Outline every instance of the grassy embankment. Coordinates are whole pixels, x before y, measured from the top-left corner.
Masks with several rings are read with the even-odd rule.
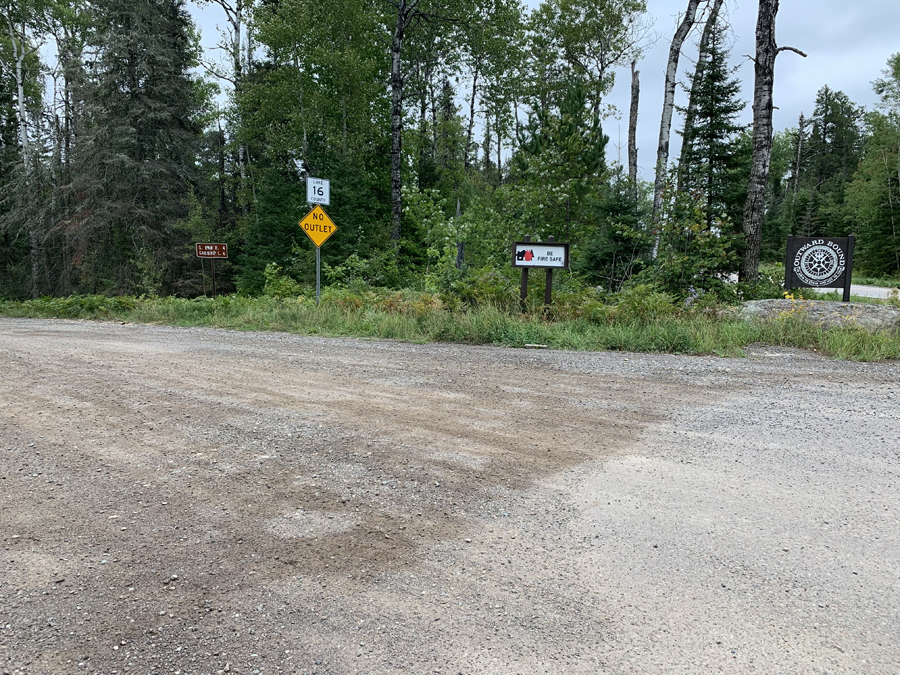
[[[854,273],[853,278],[853,284],[860,285],[865,285],[890,288],[900,288],[900,279],[892,277],[870,276],[862,276]]]
[[[900,335],[885,332],[873,333],[851,326],[834,329],[819,328],[789,313],[775,321],[741,321],[721,312],[682,309],[653,303],[589,307],[579,315],[546,320],[539,311],[526,315],[490,307],[448,311],[434,295],[395,293],[366,305],[355,296],[325,297],[320,308],[307,299],[247,298],[232,296],[209,299],[146,298],[89,296],[41,299],[22,302],[0,301],[0,315],[10,317],[63,318],[225,328],[246,331],[282,331],[304,335],[345,336],[393,339],[422,343],[436,341],[521,347],[527,344],[543,344],[555,349],[678,353],[740,356],[744,347],[754,343],[807,349],[840,359],[868,361],[900,359]]]

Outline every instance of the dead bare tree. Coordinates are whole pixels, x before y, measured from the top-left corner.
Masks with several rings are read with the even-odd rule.
[[[25,89],[26,71],[26,60],[40,49],[43,41],[30,34],[25,11],[15,22],[15,17],[4,6],[2,15],[7,25],[7,38],[13,53],[16,90],[16,114],[24,177],[26,189],[31,189],[34,177],[29,114]],[[27,221],[31,267],[31,296],[37,298],[41,293],[45,268],[44,237],[37,218],[32,218]],[[30,16],[33,20],[38,17]]]
[[[696,22],[697,13],[701,0],[689,0],[686,11],[674,35],[670,48],[665,80],[664,101],[661,119],[656,168],[653,209],[652,216],[655,228],[657,224],[662,204],[663,191],[665,180],[670,143],[670,139],[676,84],[676,78],[681,49],[684,42]],[[653,258],[657,257],[659,242],[659,234],[655,238],[652,253]]]
[[[243,126],[240,116],[240,99],[245,76],[250,67],[253,45],[246,14],[252,7],[253,0],[201,0],[200,5],[212,3],[219,5],[225,13],[228,26],[223,35],[223,42],[217,46],[229,54],[231,61],[231,73],[225,73],[216,64],[200,61],[207,71],[214,76],[228,82],[233,86],[238,115],[238,128]],[[248,170],[249,160],[247,144],[241,139],[237,147],[241,191],[245,194],[248,184]],[[245,218],[249,212],[249,206],[246,202],[246,197],[242,196],[242,211]]]
[[[629,178],[635,194],[637,194],[637,179],[638,149],[636,143],[637,126],[640,92],[640,73],[636,68],[637,61],[634,59],[631,64],[632,77],[631,92],[631,101],[629,121],[628,147]]]
[[[756,32],[755,83],[753,105],[753,144],[748,192],[744,208],[743,225],[746,247],[739,274],[740,281],[755,281],[758,277],[761,242],[761,233],[773,140],[773,107],[774,68],[777,55],[783,51],[792,51],[804,57],[805,53],[793,47],[778,47],[775,38],[776,17],[779,7],[779,0],[759,0],[758,18]]]

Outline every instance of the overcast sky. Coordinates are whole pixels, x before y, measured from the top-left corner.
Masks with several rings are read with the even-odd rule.
[[[809,55],[805,59],[791,52],[783,52],[778,57],[775,76],[775,130],[795,126],[800,112],[811,114],[817,91],[826,84],[847,94],[852,101],[870,107],[876,102],[870,83],[880,76],[890,55],[900,51],[900,0],[782,0],[777,20],[777,40],[779,45],[796,47]],[[664,77],[669,45],[679,14],[687,7],[687,0],[648,0],[649,13],[656,19],[655,28],[660,38],[638,66],[641,73],[641,98],[638,134],[639,159],[644,179],[651,177],[658,139]],[[744,116],[747,123],[751,120],[750,104],[753,88],[753,66],[743,55],[754,54],[757,4],[754,0],[727,0],[728,19],[732,26],[732,61],[741,67],[737,74],[743,82],[742,98],[748,103]],[[609,152],[611,159],[617,159],[620,130],[623,145],[627,137],[627,116],[630,94],[630,74],[624,70],[617,74],[617,83],[609,99],[622,113],[622,120],[606,119],[605,130],[611,138]],[[224,25],[221,9],[214,5],[200,8],[191,3],[190,7],[202,32],[204,45],[209,48],[217,42],[216,23]],[[684,71],[692,68],[696,53],[697,30],[691,44],[686,42],[679,68],[679,80],[684,82]],[[676,118],[673,124],[672,156],[676,156],[681,141],[675,132],[682,120]],[[677,103],[684,104],[684,92],[679,89]],[[537,0],[525,0],[527,5],[536,6]],[[623,160],[628,156],[623,146],[621,156]]]

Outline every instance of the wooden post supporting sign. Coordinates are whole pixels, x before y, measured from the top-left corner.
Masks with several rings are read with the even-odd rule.
[[[521,268],[520,295],[520,302],[523,313],[526,307],[529,268],[546,268],[546,279],[544,304],[548,309],[552,301],[552,274],[554,269],[566,269],[569,265],[569,243],[556,243],[553,236],[548,237],[548,242],[531,242],[531,236],[525,236],[523,241],[514,243],[513,247],[512,266]]]
[[[211,265],[211,272],[212,290],[213,298],[215,298],[217,293],[215,274],[215,259],[228,259],[228,248],[226,243],[196,243],[196,256],[201,259],[201,267],[203,259],[210,259]],[[205,293],[205,277],[204,279],[204,295]]]
[[[522,313],[526,312],[526,307],[528,284],[528,267],[524,265],[521,269],[520,288],[520,303]],[[529,234],[524,237],[524,243],[530,243],[531,238]],[[513,264],[515,265],[515,259]]]

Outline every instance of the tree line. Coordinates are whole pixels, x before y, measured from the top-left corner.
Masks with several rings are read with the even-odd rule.
[[[655,36],[645,0],[545,0],[529,11],[517,0],[211,0],[223,17],[220,50],[205,53],[183,0],[0,0],[0,297],[19,298],[80,293],[201,295],[205,272],[193,252],[194,241],[228,242],[232,256],[218,272],[229,290],[256,295],[276,282],[298,288],[311,281],[315,250],[296,225],[306,210],[306,176],[331,179],[331,215],[340,229],[321,251],[331,283],[426,287],[465,294],[467,288],[510,283],[509,245],[526,234],[572,242],[573,279],[612,291],[642,281],[681,296],[719,291],[732,273],[755,282],[761,262],[781,259],[785,235],[858,235],[856,269],[876,276],[900,273],[900,54],[895,54],[874,86],[881,104],[867,111],[825,85],[795,128],[771,132],[775,56],[791,48],[774,44],[778,0],[760,0],[751,128],[739,123],[747,93],[731,67],[726,1],[690,0],[671,42],[654,181],[638,181],[636,135],[641,56]],[[615,112],[606,101],[616,78],[629,72],[633,91],[626,166],[608,162],[604,123]],[[680,156],[668,157],[672,126],[682,139]],[[674,106],[678,85],[687,91],[687,106]],[[682,54],[691,64],[681,82],[677,75]]]

